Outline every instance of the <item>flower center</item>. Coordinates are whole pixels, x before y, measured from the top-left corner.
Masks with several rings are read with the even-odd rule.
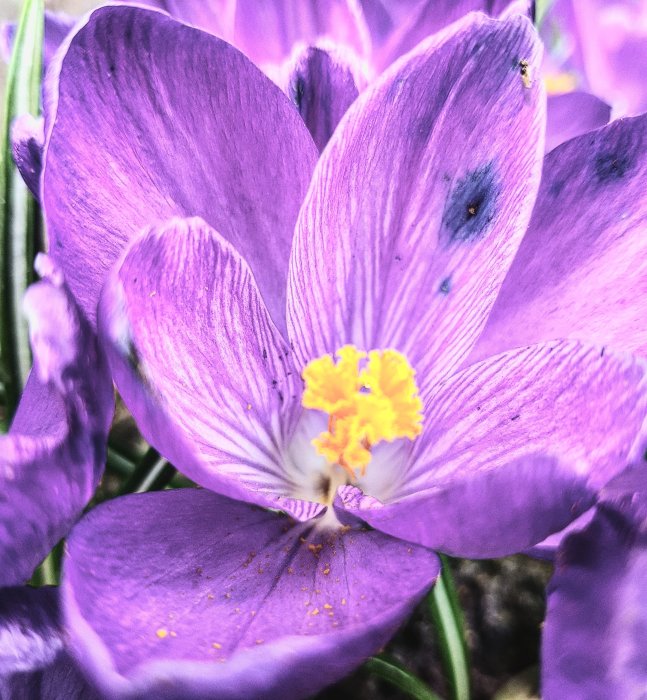
[[[399,438],[415,439],[422,431],[422,405],[415,380],[415,372],[403,354],[391,349],[362,352],[350,344],[336,351],[337,362],[328,354],[309,362],[302,373],[305,384],[302,403],[305,408],[319,410],[328,414],[328,429],[311,441],[316,451],[330,463],[340,465],[354,482],[358,470],[363,477],[370,461],[372,447],[381,441],[391,442]]]

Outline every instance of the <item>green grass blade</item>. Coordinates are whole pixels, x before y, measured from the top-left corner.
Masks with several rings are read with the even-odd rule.
[[[366,661],[363,667],[366,671],[387,681],[415,700],[440,700],[439,696],[434,693],[428,686],[419,679],[392,661],[381,657],[374,657]]]
[[[25,0],[16,33],[13,51],[8,70],[1,138],[0,198],[0,371],[4,387],[6,416],[5,421],[10,422],[31,365],[31,359],[27,325],[20,309],[25,288],[34,280],[33,263],[40,219],[38,206],[24,184],[13,162],[11,154],[10,129],[15,116],[27,113],[34,115],[39,114],[44,24],[44,0]]]
[[[442,564],[441,573],[428,597],[429,608],[439,637],[441,652],[454,700],[469,700],[470,696],[468,653],[464,635],[464,623],[451,572],[448,558],[440,554]]]

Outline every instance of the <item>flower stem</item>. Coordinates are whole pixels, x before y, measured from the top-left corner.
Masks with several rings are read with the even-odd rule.
[[[12,159],[10,131],[14,117],[28,113],[35,115],[39,113],[44,23],[44,0],[25,0],[16,33],[8,72],[4,106],[5,112],[0,133],[1,164],[0,169],[0,368],[4,385],[6,417],[7,425],[11,421],[31,365],[28,327],[22,313],[22,298],[27,287],[34,279],[33,265],[36,245],[39,237],[40,218],[38,205],[25,185]]]
[[[392,661],[388,660],[383,657],[371,657],[364,665],[364,669],[376,676],[382,678],[417,700],[441,700],[425,683]]]
[[[441,573],[428,597],[429,608],[439,636],[442,655],[454,700],[469,700],[470,692],[468,655],[463,630],[463,618],[447,556],[440,555],[442,563]]]

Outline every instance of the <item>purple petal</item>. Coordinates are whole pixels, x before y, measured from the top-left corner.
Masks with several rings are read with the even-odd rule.
[[[66,620],[75,654],[88,674],[109,696],[195,698],[302,698],[341,677],[382,646],[436,578],[440,566],[433,552],[367,530],[321,530],[297,524],[283,516],[224,499],[207,491],[188,489],[139,495],[114,500],[94,510],[76,527],[69,540],[62,585]],[[124,519],[137,523],[135,528],[123,528]]]
[[[392,347],[405,353],[416,370],[423,389],[461,362],[478,335],[527,223],[539,178],[543,120],[542,88],[537,78],[527,88],[519,71],[519,60],[527,60],[529,73],[536,75],[540,51],[530,23],[523,17],[501,23],[474,14],[450,31],[425,43],[381,77],[350,108],[321,157],[298,220],[289,272],[288,325],[299,359],[304,363],[350,342],[363,349]]]
[[[426,430],[414,447],[412,465],[393,499],[383,504],[347,489],[338,504],[383,531],[461,557],[498,557],[526,549],[565,526],[592,505],[597,492],[643,448],[647,400],[646,365],[641,361],[624,355],[600,354],[600,348],[583,346],[573,342],[559,342],[513,351],[490,359],[455,375],[435,391],[425,411]]]
[[[552,151],[545,159],[543,178],[531,224],[502,288],[485,330],[471,358],[480,359],[509,348],[559,337],[566,337],[606,344],[627,352],[647,354],[647,327],[644,322],[641,304],[636,302],[647,290],[647,240],[643,234],[647,221],[647,116],[616,121],[597,131],[570,141]]]
[[[233,43],[255,63],[261,65],[269,62],[280,63],[289,56],[294,45],[299,43],[312,44],[320,37],[330,37],[337,43],[351,47],[359,55],[367,55],[370,49],[370,39],[361,13],[347,0],[280,0],[237,0],[236,4]]]
[[[99,698],[83,679],[64,649],[63,633],[60,627],[57,590],[53,588],[3,588],[0,598],[0,697],[10,700],[94,700]]]
[[[549,96],[547,104],[546,146],[546,152],[550,152],[559,145],[571,139],[608,124],[611,114],[611,107],[600,99],[588,93],[576,91],[560,95]]]
[[[316,47],[306,47],[297,58],[289,79],[288,94],[297,107],[320,152],[325,147],[338,123],[359,93],[353,69],[353,58],[349,52],[345,55],[338,51]]]
[[[567,699],[640,698],[647,684],[647,669],[644,662],[647,639],[647,610],[644,593],[647,576],[647,542],[644,523],[634,523],[612,508],[599,508],[593,521],[585,531],[568,537],[559,551],[554,575],[548,590],[548,607],[544,631],[542,655],[542,688],[544,696]]]
[[[36,118],[26,113],[16,118],[12,124],[11,133],[12,156],[17,167],[27,186],[37,200],[39,200],[39,183],[42,166],[42,156],[44,141],[44,122],[42,117]]]
[[[569,534],[580,531],[590,523],[596,513],[595,508],[591,508],[578,517],[562,530],[549,536],[526,552],[529,555],[539,559],[543,559],[549,561],[554,561],[558,549],[560,545]]]
[[[481,12],[493,17],[523,13],[530,17],[532,2],[528,0],[424,0],[409,10],[408,16],[404,17],[399,26],[393,33],[375,59],[379,68],[384,69],[396,59],[411,50],[421,41],[447,27],[471,12]]]
[[[104,277],[129,242],[141,229],[176,216],[200,216],[240,249],[248,260],[276,323],[284,327],[285,281],[293,228],[316,157],[316,148],[299,115],[284,95],[235,49],[212,36],[179,23],[156,11],[116,6],[98,9],[80,26],[46,83],[49,100],[42,199],[52,251],[67,272],[72,292],[92,321]]]
[[[271,321],[249,268],[230,244],[200,220],[175,220],[145,233],[132,245],[116,273],[111,277],[101,300],[99,318],[101,333],[110,345],[109,358],[117,386],[147,440],[178,468],[200,484],[223,494],[266,504],[268,499],[288,493],[291,487],[283,468],[283,449],[300,411],[301,384],[298,371],[294,368],[289,348]]]
[[[96,338],[53,271],[46,280],[29,287],[25,302],[30,320],[30,331],[35,363],[9,434],[0,437],[0,585],[14,585],[24,582],[57,541],[67,533],[94,492],[103,470],[105,459],[105,447],[113,409],[113,390],[106,363],[96,345]]]

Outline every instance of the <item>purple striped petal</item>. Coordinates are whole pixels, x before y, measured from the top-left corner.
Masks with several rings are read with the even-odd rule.
[[[117,387],[147,440],[178,468],[200,484],[229,496],[271,505],[276,497],[294,492],[283,466],[284,448],[300,409],[301,382],[298,370],[293,366],[291,351],[271,321],[249,268],[232,246],[200,220],[175,220],[161,227],[151,229],[136,240],[107,285],[100,304],[100,331],[110,347],[109,356]]]
[[[284,327],[285,281],[293,228],[316,157],[316,148],[299,115],[286,97],[239,52],[212,36],[179,23],[158,12],[113,5],[94,11],[71,37],[58,65],[50,72],[46,90],[49,102],[42,198],[52,253],[68,273],[70,288],[91,321],[106,274],[138,231],[176,216],[200,216],[242,251],[251,267],[276,323]]]
[[[573,342],[558,342],[516,350],[490,359],[454,375],[434,392],[425,411],[425,431],[414,447],[413,459],[396,496],[383,504],[347,488],[337,503],[378,529],[454,555],[466,557],[497,557],[524,550],[565,526],[592,505],[597,492],[643,448],[647,400],[646,365],[641,361],[624,355],[601,354],[599,347],[584,346]]]
[[[393,539],[378,532],[358,529],[324,530],[297,524],[281,515],[228,500],[207,491],[188,489],[137,495],[113,500],[91,511],[69,537],[62,584],[65,616],[73,651],[86,672],[109,697],[220,698],[300,698],[311,694],[347,673],[384,644],[435,579],[440,567],[436,556],[428,550]],[[124,519],[137,523],[135,528],[123,528]]]
[[[512,347],[562,337],[591,341],[642,355],[647,354],[647,326],[644,322],[641,303],[636,303],[647,291],[647,240],[643,234],[647,221],[647,116],[616,121],[601,129],[563,144],[546,156],[542,183],[531,224],[503,286],[472,359],[482,358]]]
[[[302,364],[351,342],[362,349],[394,347],[404,353],[417,371],[423,391],[462,360],[478,336],[528,221],[538,182],[543,140],[543,95],[539,79],[527,87],[520,73],[519,60],[527,61],[530,74],[537,75],[540,48],[531,25],[524,17],[501,23],[475,15],[454,26],[451,31],[425,43],[377,80],[350,108],[320,159],[298,220],[289,271],[288,329]]]
[[[0,586],[22,584],[60,538],[66,534],[93,494],[104,468],[106,443],[113,410],[113,389],[105,361],[97,346],[95,337],[77,309],[55,270],[47,270],[47,261],[41,259],[41,274],[48,273],[47,279],[29,288],[25,299],[35,363],[9,434],[0,437]]]
[[[647,643],[647,608],[644,595],[647,572],[647,535],[644,520],[638,522],[611,507],[601,507],[585,531],[568,537],[558,552],[554,575],[548,589],[548,605],[542,645],[542,688],[544,696],[570,700],[602,700],[608,698],[640,698],[647,686],[647,668],[644,662]]]
[[[559,145],[571,139],[603,126],[609,122],[611,114],[611,107],[600,99],[588,93],[576,91],[559,95],[549,96],[547,103],[546,152],[550,152]]]

